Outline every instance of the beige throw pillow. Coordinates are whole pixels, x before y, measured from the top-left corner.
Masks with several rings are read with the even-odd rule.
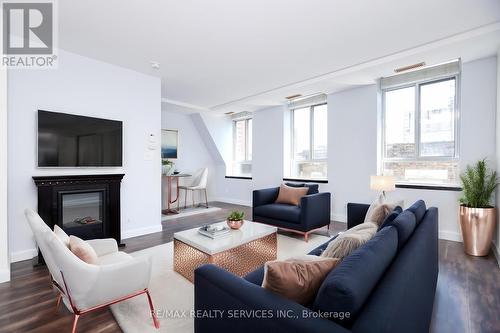
[[[326,249],[322,252],[321,257],[327,257],[334,258],[343,259],[349,255],[359,247],[367,242],[374,236],[378,229],[378,225],[372,222],[367,222],[358,225],[342,233],[334,240],[329,243]]]
[[[64,231],[64,230],[57,225],[54,225],[54,232],[57,237],[68,247],[69,247],[69,237]]]
[[[300,203],[300,199],[307,194],[307,193],[309,189],[308,187],[291,187],[284,184],[281,184],[279,191],[278,198],[276,199],[276,203],[281,203],[294,205],[298,206]]]
[[[302,305],[307,305],[312,303],[323,281],[329,272],[337,266],[340,260],[333,258],[323,258],[312,255],[308,255],[281,261],[270,261],[265,264],[264,277],[262,287],[281,295]]]
[[[367,212],[365,217],[364,222],[375,222],[379,227],[388,215],[398,206],[403,207],[404,201],[391,202],[387,202],[383,195],[381,194],[374,202],[372,202]]]
[[[73,253],[80,259],[85,262],[89,264],[98,264],[98,257],[95,251],[88,243],[81,239],[75,236],[71,235],[69,238],[69,247],[72,253]]]

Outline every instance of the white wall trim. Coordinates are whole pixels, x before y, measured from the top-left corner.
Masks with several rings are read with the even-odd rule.
[[[252,205],[250,201],[234,199],[221,197],[217,197],[212,200],[216,201],[233,204],[245,206],[251,207]]]
[[[122,240],[134,237],[141,236],[162,231],[162,226],[161,224],[159,225],[151,226],[143,228],[137,228],[129,230],[123,231],[122,234]]]
[[[11,253],[11,255],[10,259],[12,263],[31,259],[38,255],[38,251],[35,247],[34,249],[30,249]]]
[[[10,270],[8,269],[3,269],[1,270],[0,271],[0,283],[6,282],[10,281]]]
[[[449,231],[441,230],[443,231],[439,231],[439,239],[447,240],[451,241],[462,242],[462,238],[461,234],[457,232]]]

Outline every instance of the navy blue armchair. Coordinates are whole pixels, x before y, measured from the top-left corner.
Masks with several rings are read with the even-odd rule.
[[[275,226],[283,230],[294,232],[303,235],[307,242],[309,233],[325,226],[329,227],[330,221],[330,210],[331,194],[328,192],[319,193],[317,184],[310,185],[298,184],[286,184],[290,186],[305,186],[309,187],[308,194],[301,198],[300,206],[291,205],[287,204],[275,203],[279,193],[279,187],[257,190],[253,190],[253,202],[252,207],[253,221],[264,223]]]

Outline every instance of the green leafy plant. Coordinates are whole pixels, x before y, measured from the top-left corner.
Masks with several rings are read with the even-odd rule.
[[[169,159],[162,159],[162,165],[172,165],[173,163],[174,162],[167,160]]]
[[[497,172],[488,168],[486,159],[478,161],[474,167],[468,165],[465,172],[460,175],[463,191],[463,195],[460,199],[460,204],[473,208],[484,208],[491,207],[490,202],[494,192],[499,183],[498,182]]]
[[[242,211],[232,211],[228,217],[226,218],[231,221],[236,221],[243,220],[245,213]]]

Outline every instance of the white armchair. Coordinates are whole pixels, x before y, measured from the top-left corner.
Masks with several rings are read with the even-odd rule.
[[[72,253],[69,249],[55,234],[33,210],[26,209],[25,214],[51,275],[53,283],[60,293],[57,302],[58,307],[61,300],[74,315],[72,333],[76,332],[77,323],[80,316],[97,309],[111,305],[142,294],[147,294],[154,326],[159,329],[159,323],[156,317],[152,300],[148,290],[151,271],[151,257],[140,257],[136,258],[118,250],[117,242],[113,239],[99,239],[87,241],[97,253],[99,261],[97,265],[87,264]]]

